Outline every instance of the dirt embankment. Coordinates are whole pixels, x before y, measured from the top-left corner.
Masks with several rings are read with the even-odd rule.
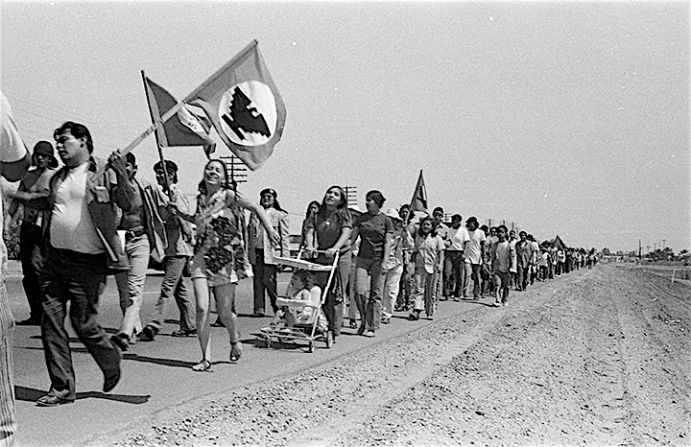
[[[194,402],[155,416],[150,425],[95,442],[129,446],[168,445],[316,445],[354,446],[373,445],[691,445],[691,383],[689,375],[691,288],[642,271],[616,266],[598,266],[592,270],[582,270],[536,286],[523,293],[512,292],[510,306],[498,309],[482,306],[458,319],[443,319],[393,341],[385,342],[303,373],[232,391],[228,394]]]

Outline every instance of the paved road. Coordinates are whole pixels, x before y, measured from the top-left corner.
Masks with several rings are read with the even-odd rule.
[[[73,445],[102,434],[115,431],[160,410],[202,396],[223,391],[299,371],[346,355],[359,349],[419,328],[432,322],[424,320],[413,323],[406,320],[402,314],[381,330],[374,339],[354,336],[352,330],[346,328],[333,349],[327,349],[320,343],[312,355],[303,347],[273,348],[267,349],[256,345],[252,332],[268,324],[272,318],[257,319],[249,317],[252,307],[251,281],[245,280],[239,285],[237,302],[241,332],[245,350],[240,363],[232,364],[228,361],[229,349],[227,332],[222,328],[212,328],[212,346],[215,355],[213,373],[195,373],[189,368],[201,358],[196,336],[179,340],[168,335],[176,328],[177,310],[173,304],[169,310],[169,320],[153,343],[139,342],[124,354],[123,379],[112,393],[101,393],[102,376],[96,365],[72,331],[72,354],[77,380],[77,401],[73,404],[52,408],[35,407],[34,401],[46,392],[49,384],[38,327],[16,327],[14,343],[16,389],[20,444],[25,446],[38,445]],[[110,278],[100,304],[100,322],[108,332],[114,333],[119,323],[120,312],[114,280]],[[13,276],[7,282],[13,312],[18,321],[29,316],[19,277]],[[142,316],[145,320],[157,298],[161,277],[152,275],[147,278]],[[477,309],[478,303],[465,302],[461,303],[443,302],[437,316],[443,318]],[[279,290],[283,290],[288,280],[287,273],[279,276]]]

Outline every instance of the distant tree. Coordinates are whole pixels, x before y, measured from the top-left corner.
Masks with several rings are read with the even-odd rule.
[[[606,255],[610,255],[612,254],[609,248],[605,247],[606,248],[603,248],[601,252],[602,252],[603,255],[608,256]]]

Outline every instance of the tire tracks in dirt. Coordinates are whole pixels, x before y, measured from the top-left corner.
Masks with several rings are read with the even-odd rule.
[[[481,444],[524,445],[685,444],[688,439],[689,402],[688,359],[690,305],[687,288],[681,285],[669,292],[661,280],[652,279],[639,272],[600,265],[592,270],[578,271],[520,293],[512,292],[509,307],[496,309],[483,306],[367,348],[303,372],[255,384],[179,408],[174,414],[156,418],[139,434],[128,433],[113,442],[121,446],[178,445],[278,445],[282,446],[423,445],[464,445]]]

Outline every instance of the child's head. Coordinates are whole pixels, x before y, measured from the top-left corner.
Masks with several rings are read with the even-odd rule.
[[[310,271],[304,270],[298,270],[293,273],[291,280],[291,289],[296,290],[311,289],[314,284],[314,280],[313,275]]]

